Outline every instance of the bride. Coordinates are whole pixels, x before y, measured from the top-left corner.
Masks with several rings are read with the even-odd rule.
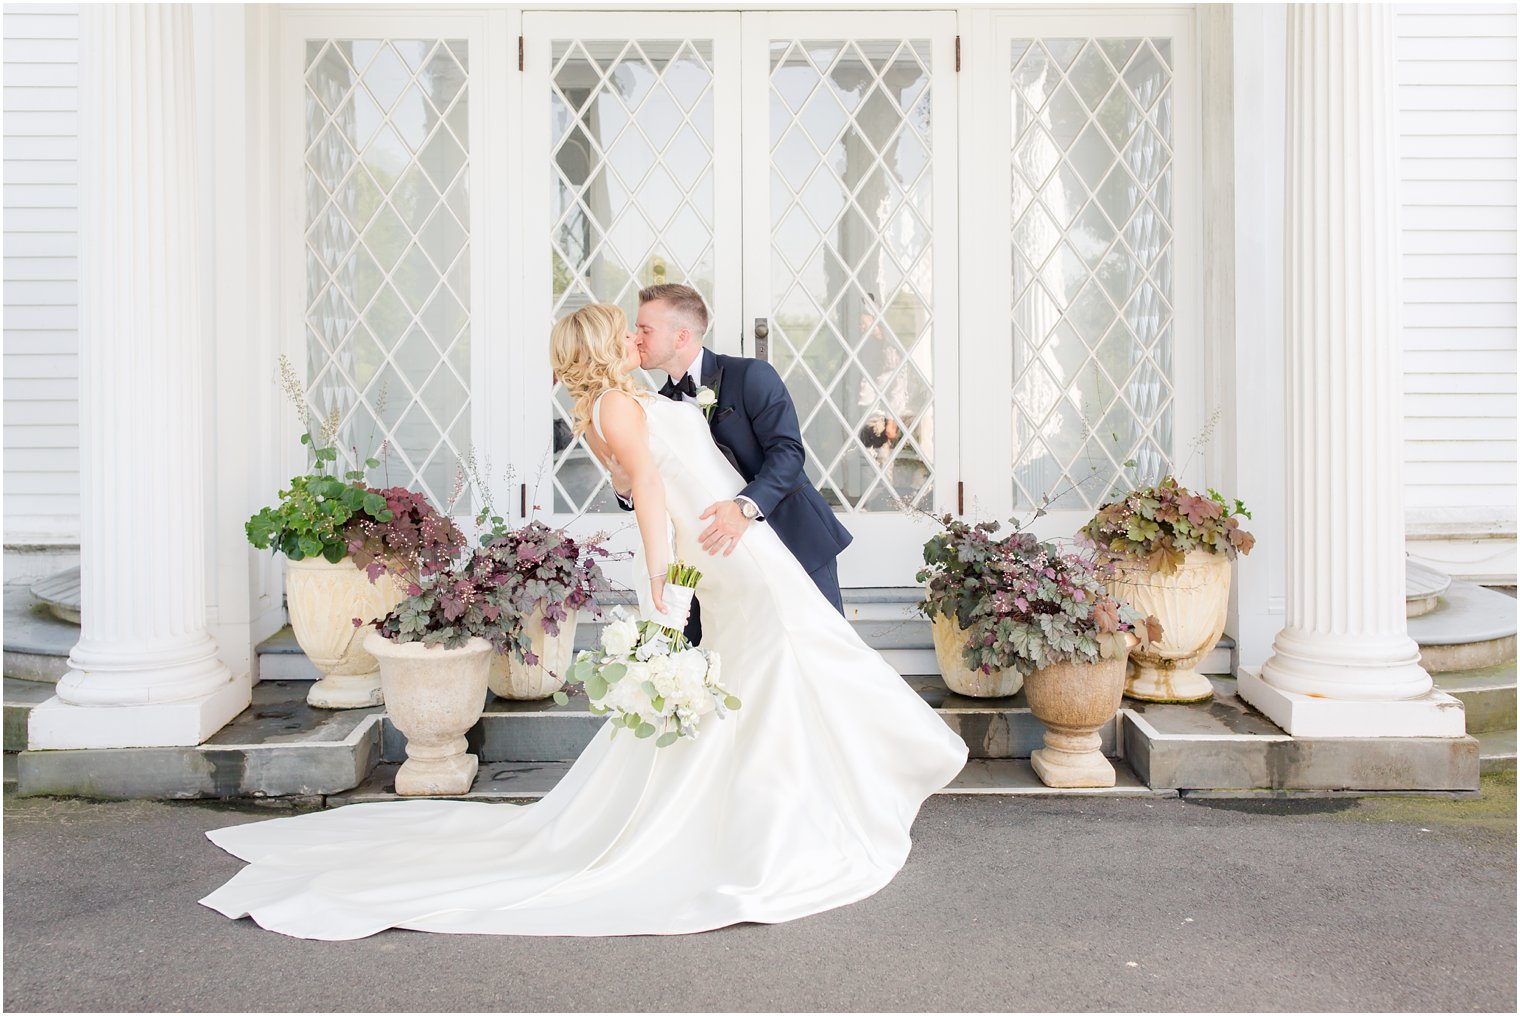
[[[641,389],[631,380],[639,352],[620,308],[592,304],[557,322],[552,339],[553,369],[575,401],[575,425],[605,465],[615,455],[631,479],[641,547],[634,557],[642,611],[668,615],[663,576],[671,559],[682,559],[702,572],[703,648],[720,653],[725,686],[745,704],[725,716],[705,715],[697,738],[658,749],[649,738],[617,737],[605,723],[550,793],[530,805],[427,799],[361,804],[209,831],[208,839],[250,864],[200,902],[231,918],[251,917],[262,927],[296,937],[331,940],[360,938],[392,927],[442,933],[577,936],[694,933],[742,922],[780,923],[855,902],[879,891],[903,867],[911,847],[910,828],[924,800],[959,774],[968,755],[966,745],[875,651],[864,644],[768,526],[752,526],[729,555],[706,554],[699,541],[702,509],[741,490],[744,481],[713,442],[700,409]]]

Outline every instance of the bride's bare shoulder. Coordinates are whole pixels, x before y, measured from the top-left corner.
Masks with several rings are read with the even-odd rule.
[[[641,418],[645,412],[640,398],[630,393],[617,389],[608,389],[597,400],[603,413],[613,420]]]

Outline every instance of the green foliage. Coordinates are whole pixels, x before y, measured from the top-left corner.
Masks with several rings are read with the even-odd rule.
[[[1173,476],[1166,476],[1157,484],[1132,490],[1121,500],[1103,505],[1080,532],[1108,558],[1139,561],[1164,574],[1175,573],[1189,551],[1200,549],[1234,558],[1237,553],[1248,554],[1256,539],[1241,527],[1239,519],[1252,517],[1238,498],[1232,503],[1210,487],[1206,496],[1181,487]]]
[[[1160,624],[1111,598],[1103,584],[1105,568],[1089,558],[1036,540],[1031,534],[1016,530],[1001,540],[994,536],[1000,524],[991,521],[972,525],[947,515],[937,520],[945,528],[924,544],[924,567],[916,580],[927,585],[925,598],[918,607],[927,617],[951,616],[965,632],[964,659],[968,666],[987,672],[1012,669],[1026,677],[1031,671],[1059,662],[1092,663],[1120,652],[1129,633],[1145,642],[1160,638]]]

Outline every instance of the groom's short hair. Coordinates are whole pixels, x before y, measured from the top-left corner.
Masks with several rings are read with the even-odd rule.
[[[701,295],[691,287],[676,283],[666,283],[643,288],[639,293],[640,304],[656,300],[663,300],[682,318],[699,341],[705,336],[709,319],[708,309]]]

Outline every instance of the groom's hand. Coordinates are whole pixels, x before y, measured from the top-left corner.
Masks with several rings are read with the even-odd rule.
[[[616,456],[609,456],[608,469],[613,487],[616,494],[625,501],[630,500],[632,484],[631,478]]]
[[[700,535],[699,540],[704,550],[713,555],[721,554],[729,556],[750,524],[737,503],[731,500],[715,502],[700,514],[699,519],[712,518],[712,522]]]

